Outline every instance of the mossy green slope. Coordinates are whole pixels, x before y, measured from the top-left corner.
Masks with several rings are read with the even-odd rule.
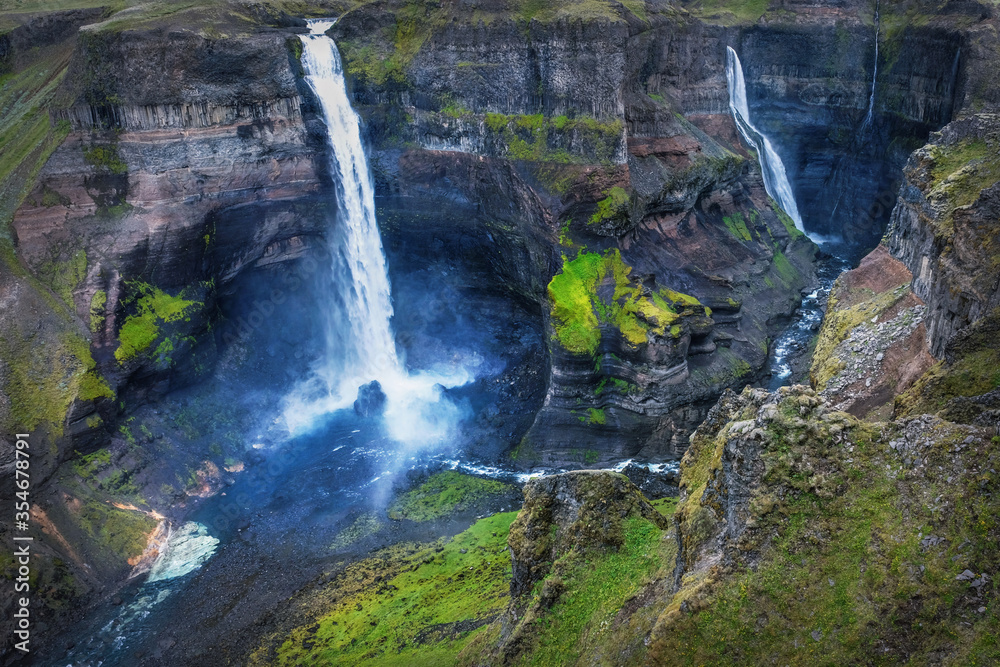
[[[732,547],[733,562],[709,570],[689,570],[655,630],[650,659],[676,665],[735,664],[841,665],[854,664],[905,664],[987,665],[1000,659],[996,585],[979,577],[1000,565],[995,544],[1000,535],[997,465],[1000,454],[983,434],[934,419],[912,424],[864,425],[846,416],[828,413],[814,397],[791,391],[779,404],[766,427],[762,485],[753,492],[746,531]],[[682,476],[693,487],[676,514],[692,554],[711,531],[698,528],[699,520],[711,527],[719,497],[710,493],[725,443],[748,422],[739,420],[686,456]],[[733,416],[753,420],[754,413]],[[968,568],[971,578],[959,576]]]
[[[495,480],[476,477],[453,471],[445,471],[434,475],[416,488],[402,494],[388,507],[387,512],[390,519],[408,519],[414,521],[427,521],[449,517],[456,513],[473,511],[494,500],[515,494],[517,489],[513,485]]]
[[[506,547],[507,532],[517,513],[507,512],[483,519],[455,537],[424,545],[404,544],[374,553],[368,558],[348,568],[323,594],[328,596],[314,623],[296,630],[272,653],[264,648],[254,655],[253,664],[295,665],[308,664],[341,665],[454,665],[458,652],[506,608],[509,594],[510,557]]]
[[[572,260],[564,255],[562,270],[547,285],[556,340],[568,351],[579,354],[593,355],[597,350],[600,339],[600,324],[611,324],[619,331],[625,341],[634,346],[646,343],[650,334],[679,336],[681,330],[672,328],[685,315],[695,314],[696,309],[704,309],[695,297],[664,288],[646,296],[641,285],[634,284],[629,278],[632,268],[623,261],[619,250],[613,249],[600,254],[582,251]],[[611,289],[610,298],[598,296],[599,289],[606,281]]]

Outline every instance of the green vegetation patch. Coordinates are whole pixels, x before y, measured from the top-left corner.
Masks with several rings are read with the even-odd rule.
[[[190,316],[192,310],[203,306],[202,302],[184,299],[182,294],[172,296],[153,286],[139,281],[131,281],[126,285],[133,293],[131,300],[135,301],[136,312],[126,318],[119,332],[120,345],[115,352],[115,358],[121,363],[128,361],[149,348],[160,336],[160,327],[166,323],[176,322]]]
[[[74,472],[80,477],[84,479],[90,478],[103,468],[110,465],[110,451],[104,448],[87,455],[80,455],[77,451],[77,457],[73,464]]]
[[[620,120],[602,121],[589,116],[579,116],[572,118],[566,116],[546,117],[541,114],[525,115],[508,115],[497,113],[488,113],[483,116],[484,125],[500,144],[502,150],[510,159],[526,161],[566,164],[585,164],[595,161],[607,165],[613,165],[617,158],[617,151],[621,143],[623,126]],[[628,195],[620,188],[613,188],[605,205],[610,215],[620,206],[621,195]]]
[[[723,216],[723,221],[728,230],[739,240],[747,242],[751,241],[753,237],[747,225],[741,212],[737,211],[732,216]]]
[[[42,265],[39,270],[39,278],[46,284],[72,308],[74,303],[73,292],[82,280],[86,277],[87,267],[87,256],[85,250],[80,249],[71,256],[68,260],[48,262]]]
[[[97,290],[92,297],[89,310],[90,320],[89,325],[92,333],[96,333],[103,325],[106,318],[105,309],[107,301],[107,292],[103,290]]]
[[[71,45],[48,47],[24,69],[0,77],[0,238],[10,240],[9,226],[15,212],[34,185],[39,172],[53,151],[63,142],[70,129],[67,122],[51,123],[48,107],[65,74],[71,53]],[[51,195],[48,200],[42,192],[40,206],[51,202]]]
[[[453,471],[445,471],[433,475],[425,482],[415,489],[405,492],[392,503],[387,510],[389,517],[394,520],[407,519],[414,521],[428,521],[448,517],[458,512],[468,512],[499,496],[506,496],[516,491],[516,487],[507,483],[468,475]]]
[[[77,517],[80,526],[87,536],[96,542],[100,552],[110,551],[124,560],[140,555],[147,545],[149,536],[155,529],[158,522],[151,517],[141,512],[122,509],[92,500],[84,503]]]
[[[308,664],[341,665],[452,665],[458,652],[506,609],[509,596],[511,564],[505,538],[517,513],[508,512],[481,519],[461,534],[427,545],[402,545],[375,553],[366,560],[348,567],[340,577],[329,585],[330,599],[313,623],[294,630],[283,642],[273,656],[262,650],[251,664],[295,665]]]
[[[668,331],[675,336],[672,327],[682,316],[694,314],[693,308],[702,306],[695,297],[664,288],[649,296],[645,296],[643,286],[632,283],[629,278],[632,268],[623,262],[619,250],[613,249],[602,254],[581,252],[571,261],[564,255],[562,271],[552,278],[548,286],[552,318],[556,339],[567,350],[575,353],[592,355],[596,353],[600,338],[599,323],[613,324],[630,344],[637,345],[647,342],[648,334],[665,335]],[[614,287],[609,300],[598,296],[599,288],[607,282]]]
[[[597,209],[591,217],[589,221],[589,225],[598,225],[610,220],[615,220],[627,215],[630,200],[628,194],[623,188],[615,186],[606,193],[607,197],[597,203]]]
[[[331,545],[331,549],[336,550],[344,549],[373,534],[379,531],[384,523],[378,516],[373,513],[365,513],[358,517],[348,526],[337,535]]]
[[[538,587],[531,599],[523,623],[526,628],[520,658],[513,664],[524,665],[558,665],[575,664],[598,653],[605,653],[613,662],[620,658],[615,649],[623,638],[614,620],[623,606],[653,580],[667,575],[674,565],[675,540],[664,540],[664,531],[645,518],[636,517],[624,520],[624,543],[616,550],[573,550],[555,561],[551,573]]]
[[[117,145],[112,143],[102,145],[92,146],[84,150],[84,159],[86,163],[94,168],[98,171],[118,175],[127,174],[128,166],[120,156],[118,152]]]
[[[797,228],[794,222],[788,214],[773,200],[771,200],[772,209],[773,209],[778,218],[782,223],[792,240],[794,240],[805,236],[805,234]]]
[[[9,336],[0,337],[0,358],[8,368],[3,389],[11,402],[9,431],[33,430],[42,424],[48,424],[56,435],[60,435],[66,414],[74,399],[89,400],[104,396],[113,397],[113,392],[104,379],[96,372],[96,364],[91,355],[88,342],[71,330],[50,335],[42,331],[25,336],[19,331]]]
[[[743,25],[756,23],[765,14],[770,4],[770,0],[696,0],[685,3],[685,7],[694,15],[713,23],[724,25]]]

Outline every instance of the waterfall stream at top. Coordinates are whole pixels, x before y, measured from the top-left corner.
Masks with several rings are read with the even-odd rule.
[[[877,73],[878,69],[879,47],[880,19],[879,0],[876,0],[874,13],[875,31],[875,53],[872,78],[869,99],[868,109],[859,134],[863,135],[870,129],[872,125],[875,101]]]
[[[459,417],[459,409],[440,393],[442,388],[464,385],[473,378],[468,369],[451,367],[427,372],[408,373],[396,346],[391,323],[393,311],[386,261],[376,220],[373,183],[361,136],[360,118],[351,107],[339,53],[333,40],[326,35],[334,20],[309,20],[310,34],[301,36],[303,47],[301,59],[307,83],[319,102],[327,128],[331,173],[335,181],[338,218],[329,239],[331,257],[329,299],[319,306],[326,316],[326,350],[309,379],[300,384],[286,400],[284,415],[290,434],[308,431],[322,415],[353,405],[360,387],[377,380],[385,396],[385,421],[390,437],[398,441],[425,444],[445,439]]]

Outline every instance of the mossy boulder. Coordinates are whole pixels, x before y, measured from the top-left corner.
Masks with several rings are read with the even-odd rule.
[[[617,549],[625,542],[625,524],[627,519],[641,517],[665,530],[670,524],[624,475],[607,471],[584,471],[580,470],[531,480],[524,489],[525,504],[510,530],[508,542],[512,555],[511,595],[515,597],[531,591],[535,583],[543,579],[560,556],[574,549]]]

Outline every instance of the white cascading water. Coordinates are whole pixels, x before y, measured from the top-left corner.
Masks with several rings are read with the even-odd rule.
[[[730,106],[738,129],[747,142],[756,148],[766,190],[769,195],[793,221],[797,229],[804,231],[803,225],[783,163],[767,137],[753,126],[751,122],[746,92],[746,85],[740,60],[733,47],[727,47],[726,72]]]
[[[876,89],[877,69],[879,56],[879,44],[880,22],[879,0],[876,0],[874,17],[875,25],[875,57],[867,113],[862,125],[860,134],[864,135],[872,126]]]
[[[451,368],[439,373],[408,373],[397,351],[391,323],[393,311],[386,261],[376,220],[373,183],[361,138],[359,117],[351,107],[336,43],[324,34],[335,21],[309,20],[310,34],[301,36],[303,47],[301,58],[306,82],[319,100],[328,132],[331,172],[336,182],[338,222],[330,238],[332,289],[336,292],[324,307],[328,315],[326,354],[314,371],[314,376],[298,387],[286,401],[284,417],[292,435],[307,430],[323,415],[353,405],[360,386],[378,379],[387,398],[385,420],[390,436],[400,441],[423,443],[443,439],[457,419],[458,408],[441,396],[441,388],[463,385],[473,379],[465,368]]]

